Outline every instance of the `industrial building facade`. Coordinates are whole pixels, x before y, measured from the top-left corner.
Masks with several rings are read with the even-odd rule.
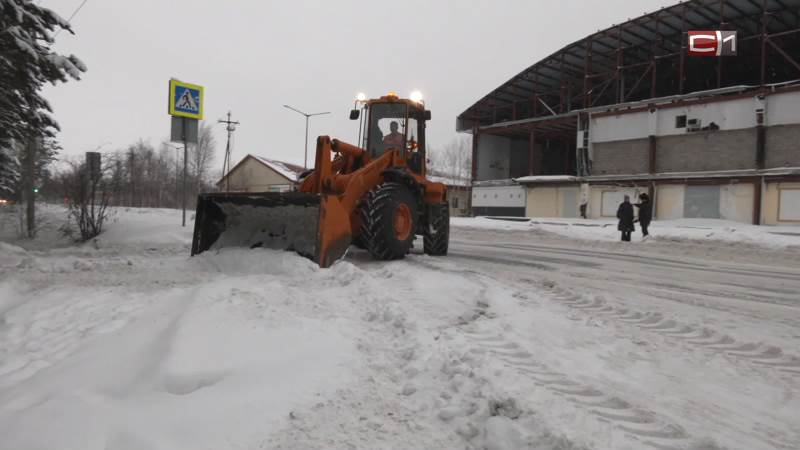
[[[583,203],[590,218],[613,217],[622,196],[648,192],[654,200],[656,220],[692,217],[725,219],[755,224],[800,224],[800,4],[800,0],[692,0],[619,24],[570,45],[523,71],[459,115],[456,129],[473,134],[473,213],[477,215],[524,215],[532,217],[577,217]],[[721,57],[688,56],[688,30],[737,30],[737,56]]]

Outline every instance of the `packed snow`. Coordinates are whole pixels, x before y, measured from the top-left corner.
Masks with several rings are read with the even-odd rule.
[[[651,235],[647,240],[658,241],[690,241],[715,242],[724,245],[734,244],[749,245],[758,245],[779,248],[795,248],[800,250],[800,226],[758,226],[720,219],[677,219],[675,220],[658,220],[651,223],[649,230]],[[572,219],[556,218],[476,217],[474,218],[451,218],[451,224],[456,227],[497,230],[532,231],[540,230],[582,240],[620,241],[620,234],[617,228],[618,221],[614,219]],[[633,234],[640,232],[639,225],[635,224],[637,231]]]
[[[116,208],[104,234],[79,246],[58,236],[63,210],[48,206],[38,243],[0,235],[0,322],[0,449],[117,449],[388,448],[553,449],[722,449],[797,448],[800,438],[799,269],[781,263],[792,258],[787,242],[765,247],[775,266],[758,266],[765,289],[759,298],[751,285],[716,294],[711,287],[737,276],[745,284],[751,279],[736,261],[677,259],[659,239],[640,247],[651,253],[653,266],[641,263],[629,253],[618,253],[602,227],[591,228],[583,238],[599,239],[597,246],[575,245],[578,236],[562,237],[537,225],[480,219],[454,220],[451,257],[433,258],[416,251],[403,261],[377,262],[355,249],[327,270],[293,253],[261,249],[229,248],[188,257],[192,226],[181,228],[179,210]],[[665,301],[672,288],[657,283],[675,283],[685,297]],[[12,211],[0,208],[0,224],[14,224]],[[646,278],[651,270],[671,270],[663,279]],[[652,233],[666,231],[656,222]]]

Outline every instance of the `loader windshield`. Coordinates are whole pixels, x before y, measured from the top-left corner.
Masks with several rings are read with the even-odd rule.
[[[405,149],[406,138],[407,134],[407,106],[402,103],[378,103],[371,105],[370,123],[369,127],[367,147],[371,157],[375,158],[381,155],[390,148],[395,148],[401,150]]]

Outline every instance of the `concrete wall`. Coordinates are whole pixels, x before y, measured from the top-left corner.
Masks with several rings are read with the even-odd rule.
[[[558,212],[558,192],[556,187],[537,187],[533,188],[528,188],[526,212],[526,217],[559,217]]]
[[[545,186],[529,187],[527,190],[527,196],[526,217],[546,217],[569,218],[579,218],[580,186]]]
[[[657,110],[657,130],[655,134],[659,136],[681,135],[686,133],[686,129],[676,127],[676,118],[684,114],[688,120],[695,119],[699,121],[702,128],[714,123],[722,131],[751,128],[756,125],[755,109],[764,105],[753,97],[741,99],[717,102]]]
[[[526,202],[526,193],[524,187],[517,185],[510,186],[475,186],[472,190],[472,203],[473,207],[506,207],[525,208]]]
[[[770,126],[792,124],[797,124],[800,119],[800,92],[792,92],[775,95],[766,96],[766,125]]]
[[[657,138],[656,161],[656,172],[676,172],[751,169],[755,167],[756,129],[745,129],[730,131],[706,131],[674,136],[665,136]]]
[[[664,184],[656,186],[655,197],[655,220],[671,220],[685,218],[687,214],[699,217],[712,217],[744,223],[752,223],[755,189],[752,183],[730,183],[717,185],[708,185]],[[525,212],[526,217],[543,217],[574,218],[579,217],[580,186],[537,186],[527,188],[527,201]],[[624,195],[628,195],[633,203],[637,202],[639,194],[648,192],[647,187],[620,187],[601,185],[594,185],[589,187],[587,215],[592,219],[615,218],[618,206],[623,200]],[[777,191],[772,194],[773,201],[765,206],[767,214],[771,214],[773,222],[777,221],[778,195]],[[796,188],[800,190],[800,183],[795,183]],[[700,196],[703,192],[713,195]],[[796,213],[800,216],[800,205]],[[687,197],[687,189],[692,195]],[[784,189],[790,186],[784,183]],[[637,208],[634,213],[638,215]]]
[[[450,217],[468,216],[469,213],[470,187],[465,187],[447,186],[447,194],[450,212]]]
[[[800,167],[800,125],[784,125],[780,126],[771,126],[766,129],[766,155],[765,168],[788,167]],[[797,121],[800,121],[800,113],[798,113]]]
[[[588,210],[588,216],[593,219],[606,218],[615,218],[617,209],[622,200],[624,195],[629,195],[632,202],[636,202],[639,194],[647,191],[645,187],[639,188],[626,188],[600,185],[591,187],[589,207]],[[635,215],[639,212],[634,208]]]
[[[289,190],[293,183],[270,168],[252,158],[248,157],[229,174],[229,183],[231,191],[257,192],[267,192],[278,189],[285,190]],[[227,187],[224,181],[218,186],[223,190]]]
[[[596,143],[593,146],[593,164],[592,173],[595,175],[614,174],[632,174],[647,173],[649,169],[649,140],[645,138],[623,141]]]
[[[477,181],[489,180],[506,179],[510,178],[510,165],[511,139],[498,136],[486,135],[479,135],[478,148],[478,166]]]
[[[791,191],[791,197],[797,198],[797,194],[796,190],[800,190],[800,183],[774,182],[776,183],[767,183],[763,190],[762,211],[762,223],[768,225],[800,225],[800,220],[793,219],[800,216],[800,208],[796,205],[791,205],[785,203],[789,197],[788,192],[784,192],[783,199],[781,203],[781,195],[782,191]]]
[[[745,223],[753,223],[753,217],[754,199],[755,188],[752,183],[735,183],[735,184],[720,185],[720,215],[722,219],[730,220]]]
[[[755,189],[752,183],[735,183],[731,184],[702,186],[703,189],[718,189],[718,205],[705,205],[714,211],[701,211],[699,216],[706,216],[710,214],[721,219],[747,223],[752,223],[753,216],[754,198]],[[665,184],[656,186],[655,201],[656,208],[655,212],[657,220],[672,220],[686,217],[687,197],[686,198],[687,184]]]
[[[657,185],[655,193],[655,219],[662,220],[670,220],[682,218],[684,209],[684,185]]]
[[[523,176],[529,175],[529,139],[512,139],[510,145],[510,169],[509,174],[511,178],[515,178]]]
[[[676,117],[685,115],[688,120],[696,119],[701,127],[706,127],[712,123],[724,131],[751,128],[756,125],[755,109],[765,107],[765,103],[753,97],[741,99],[677,107],[664,108],[647,111],[609,116],[592,117],[590,122],[591,142],[596,143],[645,138],[650,135],[661,136],[683,135],[687,133],[686,127],[676,127]],[[778,110],[774,115],[778,121],[790,117],[794,107],[788,94],[774,95]],[[798,112],[791,123],[797,123]]]
[[[590,141],[595,144],[605,142],[609,142],[625,140],[645,138],[650,135],[650,112],[640,112],[609,116],[596,117],[592,116],[590,120]]]

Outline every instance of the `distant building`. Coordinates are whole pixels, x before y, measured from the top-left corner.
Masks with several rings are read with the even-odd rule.
[[[471,182],[468,177],[458,177],[442,173],[435,170],[429,169],[426,176],[430,181],[445,184],[447,188],[447,196],[450,209],[450,217],[467,216],[471,215],[469,205],[471,186]]]
[[[249,154],[238,163],[216,184],[221,191],[242,192],[285,192],[294,190],[304,169],[296,165]]]
[[[800,40],[782,38],[800,32],[797,17],[800,0],[757,2],[751,0],[695,1],[682,2],[607,28],[570,44],[528,67],[481,98],[457,117],[457,131],[472,133],[472,207],[475,215],[509,215],[535,217],[578,217],[583,204],[589,218],[613,218],[623,197],[648,193],[653,201],[655,219],[714,218],[757,224],[800,225],[800,56]],[[738,30],[739,55],[735,57],[696,57],[688,53],[686,30],[717,30],[723,25],[725,30]]]

